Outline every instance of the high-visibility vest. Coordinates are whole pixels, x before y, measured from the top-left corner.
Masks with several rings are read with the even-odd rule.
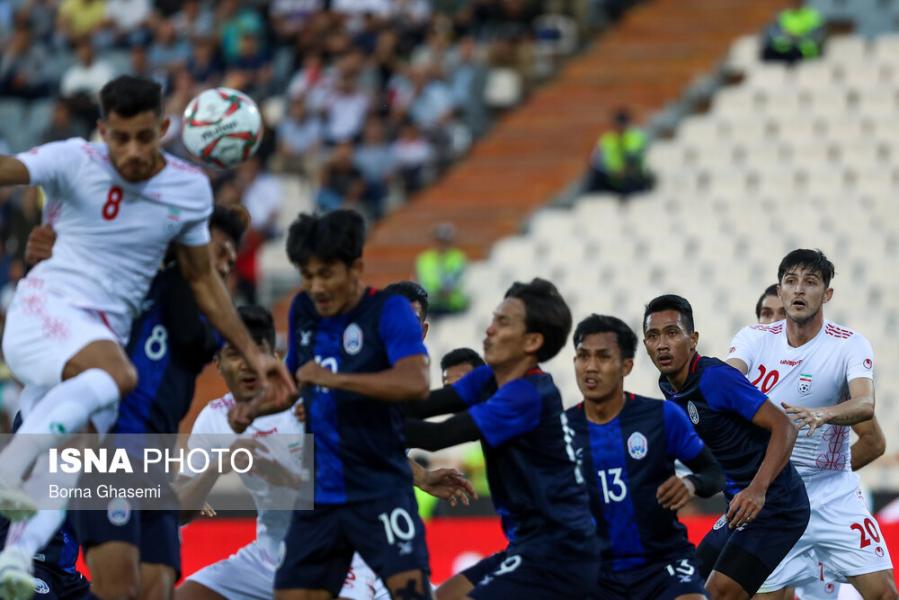
[[[794,45],[798,48],[804,57],[811,58],[820,55],[820,47],[818,41],[809,36],[823,26],[823,20],[820,12],[813,8],[805,7],[794,10],[785,10],[779,16],[777,24],[782,34],[774,37],[774,47],[781,52],[787,51]]]
[[[635,128],[630,128],[620,135],[614,131],[607,132],[602,135],[598,144],[601,156],[601,163],[605,172],[612,175],[622,174],[629,158],[638,157],[640,161],[640,167],[642,171],[642,155],[645,150],[647,143],[646,135],[640,130]]]
[[[416,261],[416,273],[418,281],[428,293],[430,302],[434,307],[453,311],[465,309],[468,303],[466,296],[461,288],[461,280],[467,261],[465,254],[460,249],[452,248],[445,252],[441,252],[435,249],[426,250],[420,254]],[[448,296],[441,295],[441,290],[449,290]]]

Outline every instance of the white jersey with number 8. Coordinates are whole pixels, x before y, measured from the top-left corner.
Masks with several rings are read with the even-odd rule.
[[[134,183],[124,180],[112,165],[106,144],[89,143],[79,137],[40,146],[17,156],[28,170],[31,183],[42,187],[47,199],[44,211],[45,221],[52,225],[57,235],[51,258],[38,264],[27,276],[40,281],[43,289],[65,299],[71,306],[105,312],[116,334],[124,339],[171,241],[191,246],[203,245],[209,242],[208,220],[213,204],[210,183],[201,170],[171,155],[164,154],[167,163],[163,170],[149,180]]]

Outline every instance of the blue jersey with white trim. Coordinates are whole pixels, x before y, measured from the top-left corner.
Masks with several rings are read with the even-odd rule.
[[[742,373],[716,358],[704,357],[696,354],[691,361],[688,377],[680,390],[675,390],[664,376],[660,377],[659,385],[667,400],[675,403],[687,413],[695,429],[720,464],[726,476],[725,496],[730,498],[750,484],[764,458],[771,432],[751,422],[755,414],[767,400],[766,396],[750,384]],[[770,486],[767,495],[771,497],[777,486],[799,477],[792,464],[788,464]]]
[[[555,560],[592,561],[598,558],[598,547],[585,484],[573,445],[574,435],[562,406],[561,396],[550,375],[536,369],[498,388],[493,372],[488,365],[474,370],[453,385],[454,390],[471,407],[467,410],[480,431],[492,501],[501,518],[511,553],[522,552]]]
[[[306,431],[314,435],[315,503],[332,505],[369,500],[407,491],[412,484],[412,475],[406,456],[402,412],[399,404],[345,391],[307,386],[301,391],[306,410]],[[421,325],[408,300],[403,297],[368,288],[358,304],[349,311],[332,317],[320,317],[308,295],[302,292],[294,298],[289,315],[289,340],[287,366],[292,373],[308,361],[313,360],[337,373],[374,373],[387,370],[404,358],[428,355],[422,340]]]
[[[626,393],[627,398],[621,411],[615,418],[604,424],[591,423],[587,417],[583,402],[567,410],[568,420],[575,433],[575,448],[582,462],[601,548],[601,568],[605,571],[626,571],[679,556],[692,549],[684,526],[678,521],[676,512],[663,508],[656,499],[657,488],[675,473],[674,460],[689,461],[697,457],[704,447],[684,412],[674,404]]]

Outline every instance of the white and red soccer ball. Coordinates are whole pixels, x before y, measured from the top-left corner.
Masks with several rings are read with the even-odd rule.
[[[263,133],[262,119],[258,108],[254,101],[242,92],[230,88],[220,87],[204,91],[189,102],[183,116],[182,140],[187,150],[198,160],[206,164],[222,168],[231,168],[250,158],[256,151],[261,141]]]

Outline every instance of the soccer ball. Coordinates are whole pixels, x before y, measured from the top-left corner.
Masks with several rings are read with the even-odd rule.
[[[182,139],[186,148],[195,158],[204,163],[222,168],[233,167],[253,156],[259,145],[263,134],[262,120],[260,113],[254,101],[240,91],[223,87],[205,90],[189,102],[183,117]]]

